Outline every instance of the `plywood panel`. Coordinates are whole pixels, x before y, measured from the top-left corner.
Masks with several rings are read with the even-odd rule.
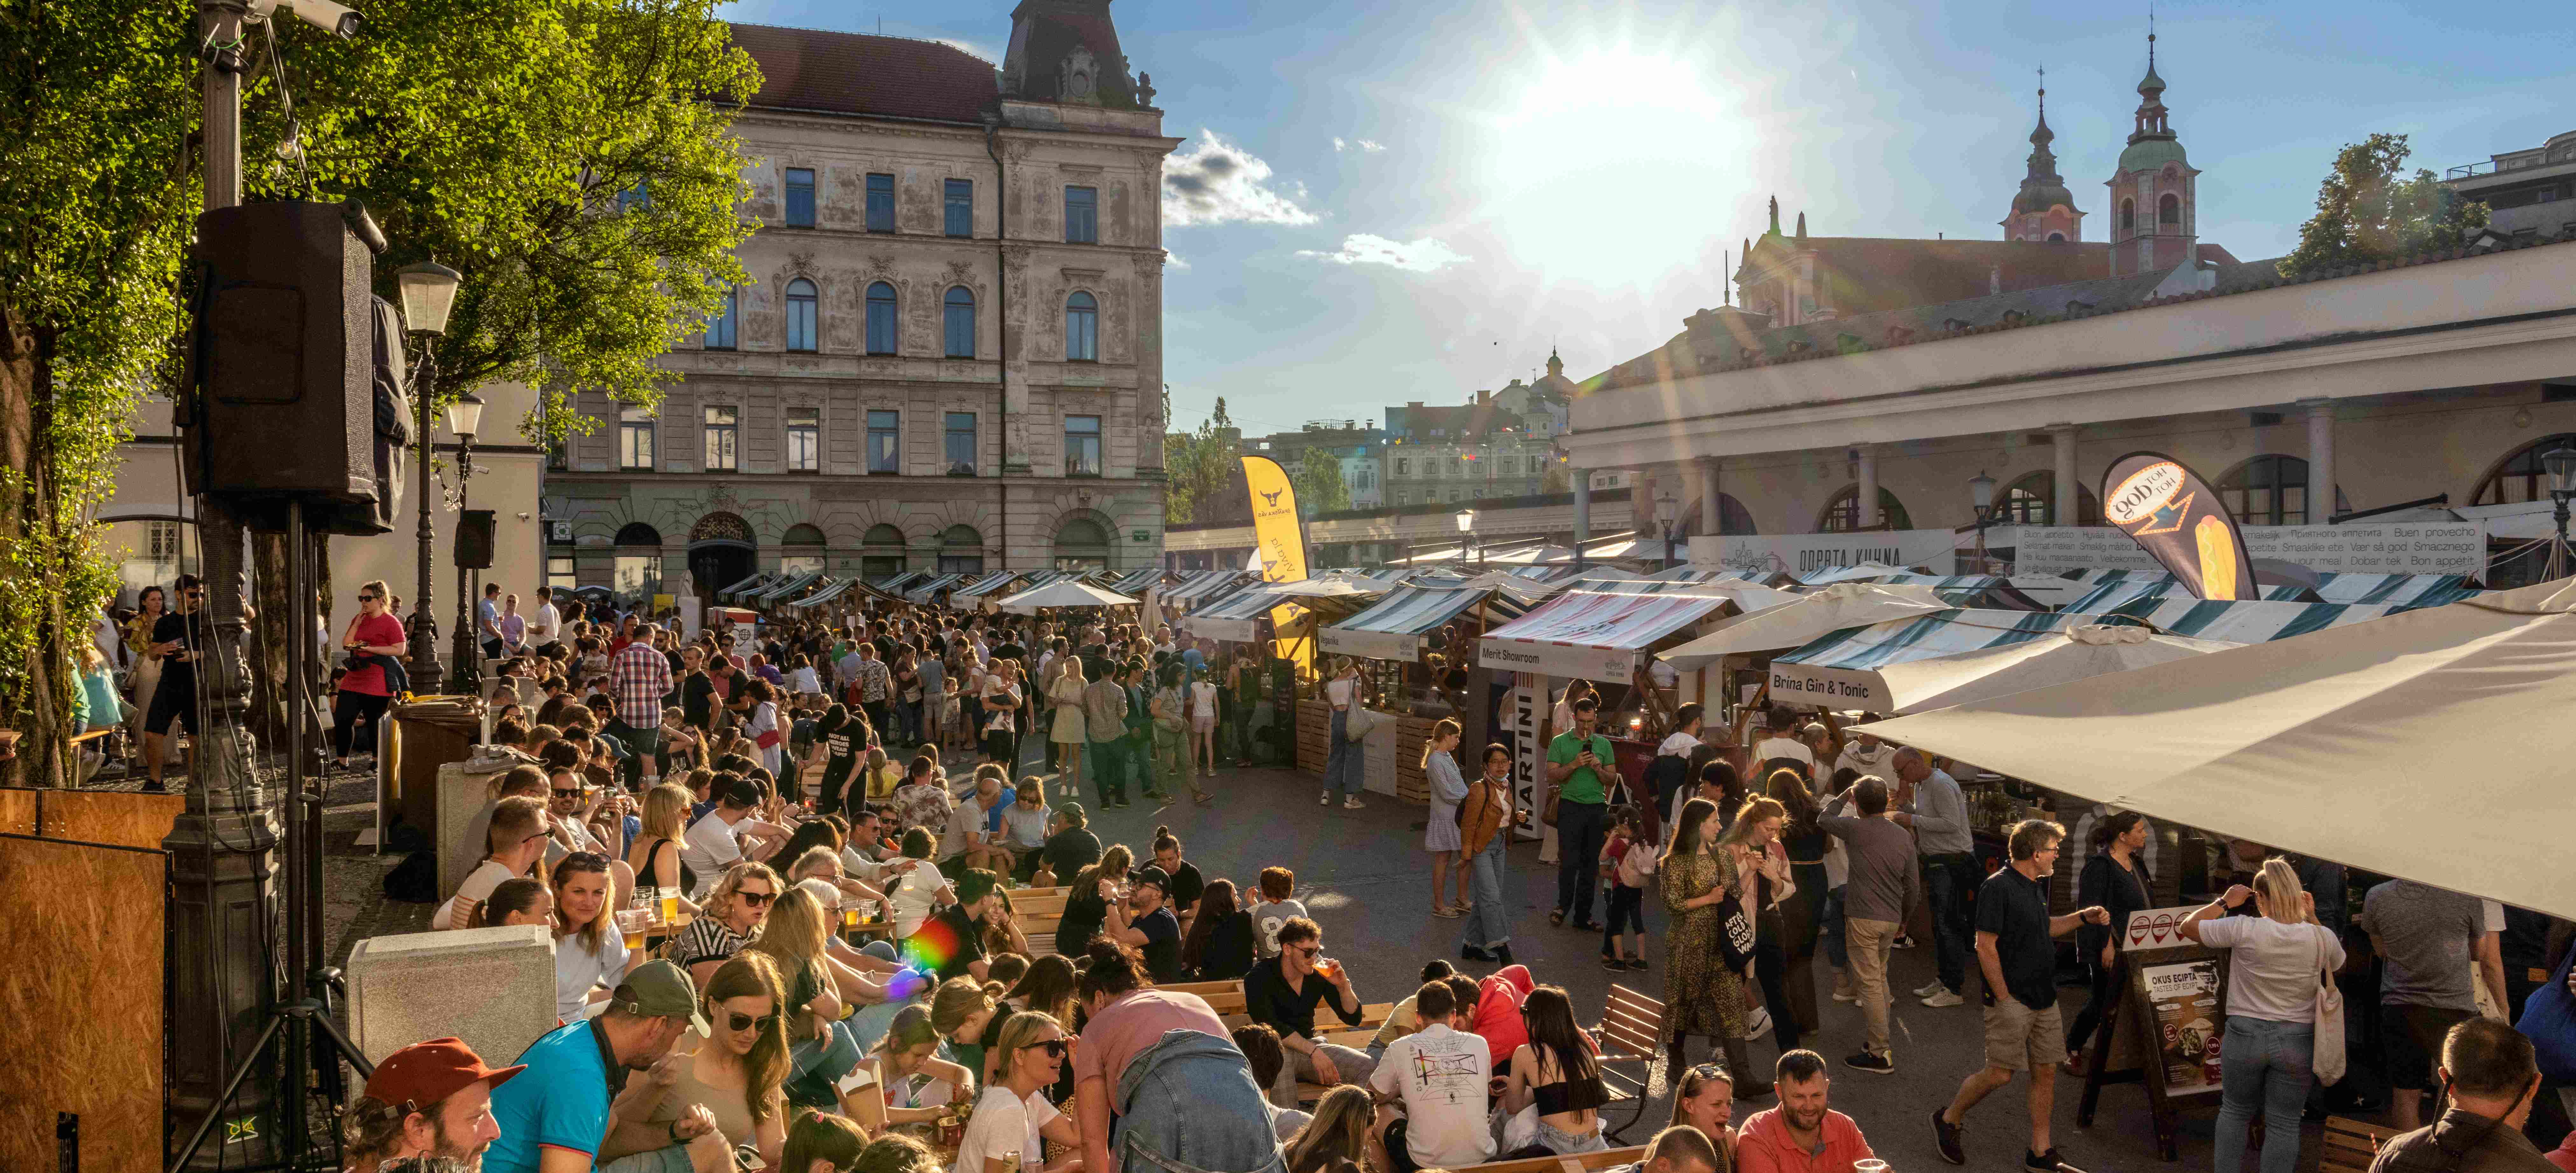
[[[38,805],[40,792],[35,788],[0,788],[0,834],[35,835],[38,829]]]
[[[12,1057],[0,1070],[0,1169],[29,1170],[55,1168],[54,1138],[58,1112],[78,1114],[83,1169],[157,1169],[161,1158],[164,938],[167,866],[164,854],[87,843],[0,836],[0,957],[45,959],[44,964],[16,966],[10,981],[0,984],[0,1052]]]
[[[49,838],[158,850],[169,834],[186,801],[184,795],[105,791],[52,790],[43,793],[40,800],[40,835]]]

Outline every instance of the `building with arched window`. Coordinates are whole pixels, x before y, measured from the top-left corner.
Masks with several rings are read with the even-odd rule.
[[[607,586],[642,549],[608,541],[625,524],[642,521],[666,536],[653,577],[670,593],[709,592],[742,554],[756,571],[814,563],[835,577],[954,567],[1052,568],[1064,518],[1096,517],[1101,539],[1083,548],[1115,570],[1158,558],[1163,525],[1162,160],[1179,144],[1121,47],[1105,4],[1027,4],[985,41],[1011,46],[1000,63],[918,39],[741,24],[730,37],[762,67],[764,82],[730,124],[747,160],[744,213],[760,225],[736,250],[748,280],[660,363],[675,376],[657,410],[628,414],[602,396],[582,393],[572,406],[602,423],[572,437],[544,488],[544,517],[562,523],[567,577]],[[748,534],[697,559],[682,536],[716,513],[738,518]]]

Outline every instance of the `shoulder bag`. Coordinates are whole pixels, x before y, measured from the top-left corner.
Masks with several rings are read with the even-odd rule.
[[[2332,1086],[2344,1077],[2347,1063],[2343,998],[2323,955],[2323,939],[2319,938],[2316,945],[2317,961],[2313,968],[2320,975],[2313,1009],[2312,1070],[2322,1086]]]
[[[1377,726],[1381,719],[1378,714],[1354,704],[1347,712],[1345,718],[1345,740],[1352,742],[1362,742]]]

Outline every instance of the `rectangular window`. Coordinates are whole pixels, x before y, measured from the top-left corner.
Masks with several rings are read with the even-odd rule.
[[[815,188],[814,171],[806,168],[788,168],[785,172],[785,205],[786,225],[792,227],[810,228],[815,226]]]
[[[702,344],[706,350],[732,350],[736,348],[736,314],[738,302],[738,288],[729,286],[721,295],[717,309],[706,321]]]
[[[618,555],[614,563],[612,589],[620,595],[631,598],[646,595],[649,587],[657,583],[659,559],[651,556]]]
[[[1069,243],[1097,243],[1097,189],[1089,187],[1066,187],[1064,200],[1065,241]]]
[[[947,179],[944,185],[944,235],[951,237],[971,237],[973,233],[973,180]]]
[[[568,471],[568,441],[558,441],[547,445],[547,467],[549,471]]]
[[[655,467],[655,427],[652,415],[644,407],[622,406],[620,413],[619,438],[620,468],[626,471],[652,471]]]
[[[1395,462],[1395,475],[1402,476],[1410,475],[1410,466],[1409,458],[1398,458]]]
[[[870,410],[867,414],[868,472],[873,473],[895,474],[900,472],[900,412],[892,410]]]
[[[1506,455],[1501,458],[1500,474],[1508,476],[1518,474],[1518,457],[1510,455]]]
[[[1066,476],[1097,477],[1103,475],[1101,416],[1068,415],[1065,423]]]
[[[816,473],[820,471],[820,425],[818,408],[789,408],[786,419],[786,450],[787,470],[791,472]]]
[[[575,560],[571,555],[546,557],[546,585],[550,588],[569,591],[576,586]]]
[[[866,230],[870,232],[889,233],[896,231],[894,175],[872,173],[867,176]]]
[[[738,410],[732,406],[706,406],[704,410],[704,467],[706,471],[738,471]]]
[[[971,412],[951,412],[946,414],[944,454],[947,476],[975,476],[977,471],[977,416]]]

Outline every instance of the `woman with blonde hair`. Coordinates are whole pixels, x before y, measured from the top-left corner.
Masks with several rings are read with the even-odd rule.
[[[1747,799],[1717,845],[1722,867],[1731,870],[1730,891],[1734,891],[1746,917],[1756,930],[1754,970],[1766,1007],[1753,1010],[1746,1036],[1759,1037],[1766,1021],[1778,1031],[1777,1041],[1783,1053],[1797,1048],[1802,1026],[1791,1010],[1790,994],[1783,976],[1786,965],[1782,922],[1776,905],[1796,892],[1787,854],[1780,839],[1789,814],[1782,803],[1766,796]]]
[[[2261,1173],[2292,1173],[2299,1160],[2301,1114],[2313,1079],[2314,1019],[2320,988],[2344,962],[2345,954],[2335,934],[2316,921],[2313,896],[2305,892],[2292,864],[2277,856],[2265,860],[2251,887],[2233,884],[2215,901],[2189,914],[2178,926],[2180,936],[2231,952],[2225,1029],[2221,1044],[2222,1096],[2215,1141],[2214,1173],[2240,1173],[2255,1111],[2265,1116],[2266,1132],[2260,1159]],[[2229,916],[2251,900],[2257,916]]]
[[[997,981],[979,981],[970,977],[955,977],[941,983],[932,994],[931,1005],[932,1024],[946,1042],[948,1053],[970,1071],[981,1072],[990,1029],[995,1023],[1008,987]]]
[[[1432,856],[1433,876],[1431,911],[1436,917],[1453,918],[1464,916],[1471,901],[1466,890],[1468,877],[1461,868],[1457,880],[1458,903],[1453,906],[1443,901],[1452,868],[1459,863],[1462,844],[1458,823],[1459,805],[1466,799],[1469,788],[1453,756],[1464,730],[1458,721],[1441,717],[1425,742],[1420,766],[1429,791],[1424,847]]]
[[[666,781],[649,789],[644,795],[640,832],[628,846],[626,861],[634,874],[636,891],[645,892],[668,887],[680,891],[679,908],[693,917],[701,908],[684,894],[694,889],[696,878],[681,860],[681,843],[693,802],[690,793],[682,783]]]
[[[1070,1050],[1064,1026],[1050,1015],[1020,1011],[1000,1023],[992,1049],[995,1074],[978,1099],[951,1173],[1012,1173],[1079,1165],[1078,1154],[1057,1167],[1046,1166],[1044,1148],[1049,1141],[1078,1150],[1082,1141],[1074,1117],[1051,1103],[1046,1093],[1067,1072]]]
[[[1713,1173],[1732,1173],[1736,1131],[1731,1125],[1733,1081],[1726,1067],[1714,1061],[1688,1068],[1675,1083],[1671,1116],[1668,1126],[1692,1126],[1708,1138],[1719,1159]]]
[[[862,1053],[846,1021],[852,1004],[842,1000],[840,976],[826,950],[831,939],[830,915],[809,889],[791,886],[775,903],[759,938],[744,950],[772,958],[782,977],[792,1071],[786,1083],[786,1096],[796,1107],[838,1107],[837,1083],[851,1073]]]
[[[786,888],[780,876],[764,863],[734,864],[709,892],[704,913],[692,921],[669,945],[665,954],[687,971],[703,989],[718,967],[745,949],[761,930],[773,903]]]
[[[1045,683],[1044,693],[1054,707],[1049,732],[1050,743],[1055,747],[1060,760],[1059,789],[1063,797],[1077,797],[1083,747],[1088,735],[1082,699],[1088,683],[1080,658],[1068,653],[1056,657]]]
[[[633,962],[622,934],[614,924],[614,885],[608,859],[594,852],[571,852],[558,862],[551,873],[557,985],[558,1018],[568,1021],[577,1018],[590,1003],[606,1000]]]
[[[1374,1113],[1370,1094],[1359,1086],[1346,1084],[1334,1087],[1317,1103],[1310,1121],[1286,1144],[1283,1155],[1287,1173],[1325,1173],[1337,1159],[1363,1163],[1368,1146],[1368,1136]]]
[[[1363,783],[1363,754],[1347,737],[1348,722],[1360,705],[1362,689],[1355,664],[1349,656],[1339,656],[1334,659],[1323,691],[1330,707],[1328,755],[1320,804],[1330,806],[1336,789],[1344,794],[1344,809],[1360,809],[1363,805],[1357,797]]]

